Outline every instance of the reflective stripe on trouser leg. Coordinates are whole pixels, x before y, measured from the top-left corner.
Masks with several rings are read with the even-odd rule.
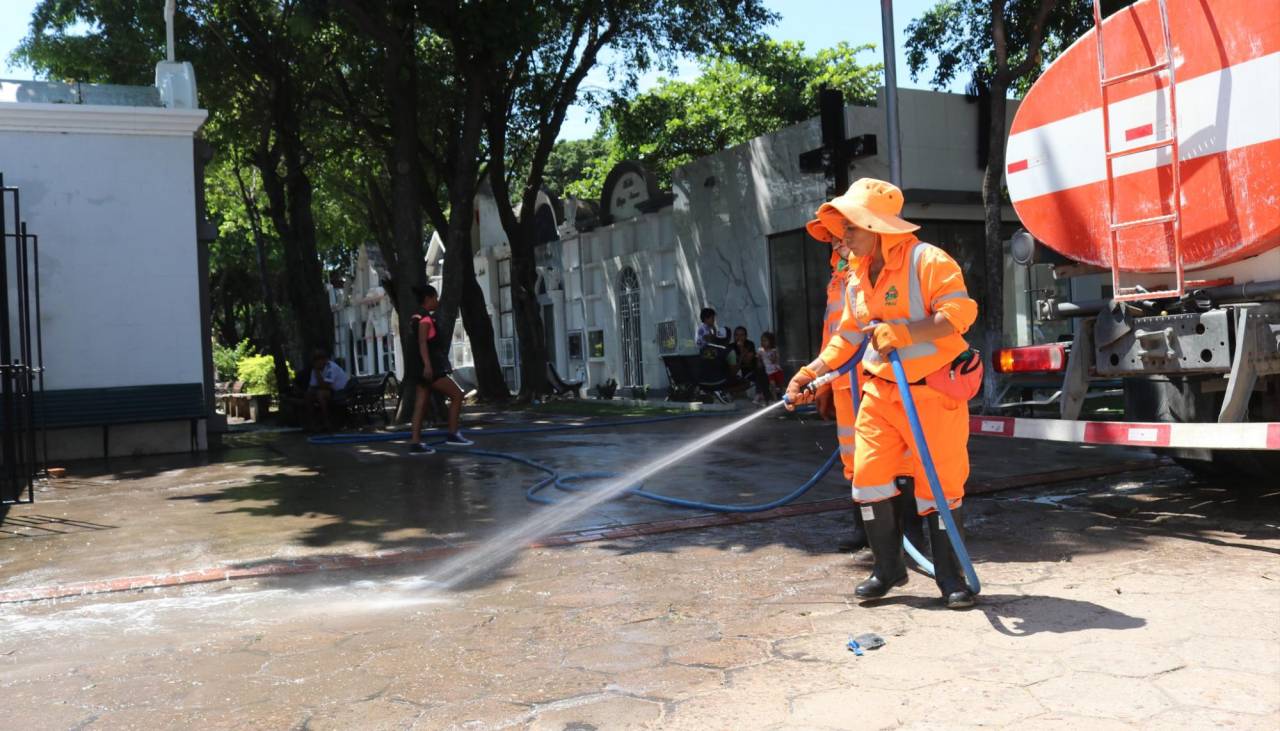
[[[920,415],[921,423],[942,489],[950,507],[959,506],[964,495],[964,487],[969,474],[969,457],[967,446],[969,435],[968,407],[924,386],[912,391]],[[937,511],[934,496],[922,464],[915,458],[914,475],[918,514],[923,515]],[[904,428],[909,428],[904,416]]]
[[[936,503],[931,497],[927,499],[920,497],[917,493],[916,500],[917,513],[922,516],[936,512]],[[948,498],[948,508],[955,509],[962,505],[962,498]]]
[[[878,502],[892,498],[898,495],[899,491],[895,483],[894,481],[878,485],[871,485],[861,486],[854,482],[852,489],[853,499],[859,503],[869,503]]]
[[[833,386],[832,395],[836,414],[837,434],[843,467],[843,473],[846,480],[852,481],[854,473],[855,439],[856,432],[855,423],[855,411],[852,400],[852,393],[850,389]]]
[[[900,431],[894,427],[890,420],[893,409],[901,411],[901,406],[891,400],[878,397],[868,391],[864,391],[861,396],[860,405],[855,421],[856,425],[853,484],[854,499],[860,503],[875,502],[890,499],[899,493],[896,483],[897,476],[913,473],[914,462],[906,456],[906,444]]]

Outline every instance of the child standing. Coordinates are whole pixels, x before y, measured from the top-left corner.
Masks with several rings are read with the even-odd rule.
[[[448,434],[443,443],[450,446],[469,446],[474,443],[460,434],[460,416],[463,394],[460,388],[449,375],[453,370],[448,359],[448,344],[438,331],[435,323],[436,311],[439,304],[437,289],[430,285],[419,285],[412,290],[419,300],[420,308],[411,318],[411,324],[414,329],[423,366],[421,374],[406,373],[406,378],[412,378],[416,384],[416,398],[412,421],[412,428],[409,452],[413,454],[431,454],[435,450],[421,441],[421,430],[431,392],[441,393],[449,399]]]
[[[759,361],[763,365],[770,388],[769,400],[776,400],[775,389],[779,389],[778,394],[785,385],[786,380],[781,367],[779,354],[776,345],[776,340],[774,334],[768,330],[761,334],[761,341],[758,353]]]

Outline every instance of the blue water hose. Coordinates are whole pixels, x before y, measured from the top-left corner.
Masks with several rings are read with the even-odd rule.
[[[852,357],[841,366],[833,372],[832,379],[847,375],[850,381],[850,391],[854,416],[858,413],[860,405],[860,390],[856,370],[861,363],[869,341],[865,337],[862,343]],[[904,550],[911,558],[919,569],[930,576],[935,576],[933,563],[916,547],[912,543],[904,534],[902,541]]]
[[[962,564],[971,589],[978,594],[980,585],[969,556],[957,532],[955,523],[942,491],[898,354],[895,350],[889,356],[916,444],[951,543]],[[808,480],[786,495],[769,502],[747,505],[719,504],[673,497],[644,490],[639,484],[631,488],[627,494],[678,507],[725,513],[747,513],[771,510],[796,500],[818,483],[838,463],[840,454],[838,447]],[[620,474],[612,472],[591,472],[563,475],[553,468],[531,459],[510,453],[487,450],[450,448],[443,441],[431,445],[439,449],[515,462],[543,472],[548,475],[526,489],[526,499],[543,504],[553,504],[557,502],[538,494],[551,485],[563,491],[577,491],[583,489],[573,484],[587,480],[616,478]],[[619,421],[504,428],[483,431],[483,435],[510,435],[640,425],[719,415],[715,413],[693,413]],[[399,441],[411,437],[409,431],[380,434],[342,434],[317,436],[309,439],[311,444],[328,445]],[[855,371],[867,346],[865,339],[854,356],[834,372],[838,376],[849,375],[855,415],[861,403]],[[932,576],[935,572],[932,564],[904,535],[903,548],[920,569]],[[422,437],[445,437],[449,432],[442,430],[422,432]]]
[[[924,467],[939,515],[945,526],[950,543],[964,571],[970,590],[975,594],[980,593],[981,586],[970,557],[960,535],[949,505],[940,483],[923,430],[906,375],[898,352],[894,350],[889,353],[889,359],[912,433],[917,453]],[[904,540],[905,545],[911,545]]]
[[[590,472],[561,475],[556,469],[531,459],[512,453],[478,449],[449,447],[445,441],[431,443],[432,447],[446,451],[510,461],[544,472],[547,476],[526,488],[526,498],[533,502],[550,505],[557,502],[538,493],[551,486],[569,492],[581,490],[575,483],[616,478],[620,473],[608,472]],[[804,495],[825,476],[839,459],[838,447],[810,478],[785,496],[765,503],[742,505],[719,504],[678,498],[644,490],[638,485],[629,490],[627,494],[678,507],[725,513],[746,513],[767,511],[789,503]],[[599,428],[633,426],[702,417],[717,416],[719,412],[703,412],[618,421],[503,428],[470,433],[488,435],[526,434]],[[342,434],[313,436],[308,440],[312,445],[331,445],[401,441],[412,436],[408,431],[382,434]],[[449,433],[444,430],[423,431],[421,437],[445,437]]]
[[[674,497],[645,490],[638,485],[629,490],[626,494],[677,507],[703,510],[722,513],[742,513],[761,512],[783,506],[797,499],[811,489],[829,472],[839,459],[838,449],[828,457],[826,461],[809,479],[787,495],[765,503],[746,505],[719,504]],[[540,481],[526,490],[526,496],[530,501],[553,505],[556,501],[537,495],[539,491],[553,484],[560,490],[575,491],[583,489],[572,484],[583,480],[616,478],[620,474],[611,472],[592,472],[560,476],[542,465],[532,465],[549,472],[554,476]]]

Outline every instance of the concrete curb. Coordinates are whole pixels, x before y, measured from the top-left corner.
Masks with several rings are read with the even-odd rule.
[[[474,542],[359,555],[304,557],[294,559],[268,559],[246,566],[215,567],[167,574],[144,575],[58,585],[0,591],[0,604],[20,603],[245,579],[293,575],[329,571],[372,568],[440,559],[469,548]],[[837,498],[790,505],[755,513],[715,514],[554,534],[534,543],[530,547],[560,547],[592,542],[633,538],[672,532],[734,525],[848,509],[853,507],[848,499]],[[1099,466],[1014,476],[971,482],[965,492],[973,495],[1161,467],[1171,464],[1168,459],[1144,459]]]

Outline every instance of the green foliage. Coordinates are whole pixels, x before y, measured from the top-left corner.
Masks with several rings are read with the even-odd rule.
[[[231,382],[237,380],[239,366],[241,361],[255,355],[256,351],[248,339],[244,339],[233,347],[226,346],[214,341],[212,347],[212,354],[218,381]]]
[[[801,42],[764,40],[736,49],[721,49],[721,53],[699,59],[700,76],[690,81],[663,79],[653,88],[630,99],[617,99],[603,114],[601,136],[589,141],[562,142],[566,156],[605,148],[588,161],[572,158],[583,175],[562,187],[579,198],[599,199],[605,177],[618,162],[629,159],[641,160],[667,187],[673,169],[697,159],[818,115],[817,94],[822,87],[841,89],[848,104],[871,104],[882,75],[882,63],[859,63],[859,55],[874,50],[872,45],[854,46],[845,43],[810,54]]]
[[[623,160],[622,152],[606,136],[555,143],[568,105],[575,103],[598,107],[609,100],[629,97],[641,76],[652,69],[673,70],[677,59],[751,47],[761,42],[760,30],[778,17],[760,0],[614,0],[606,4],[593,0],[572,0],[561,3],[532,3],[507,34],[506,43],[523,46],[498,76],[509,81],[494,86],[491,110],[504,116],[502,142],[491,141],[491,147],[504,159],[493,169],[499,172],[510,189],[513,204],[530,203],[529,194],[544,185],[559,194],[598,200],[602,181],[616,162]],[[583,86],[583,81],[593,69],[608,77],[613,89]]]
[[[671,69],[678,58],[748,45],[775,16],[761,0],[609,0],[418,2],[414,0],[182,0],[175,24],[177,54],[198,69],[201,105],[211,113],[201,134],[217,151],[208,173],[208,203],[220,233],[210,252],[214,327],[221,342],[278,342],[277,333],[305,348],[332,338],[324,272],[344,265],[359,243],[378,243],[397,283],[421,278],[421,213],[445,235],[458,200],[470,200],[480,164],[518,193],[503,197],[527,204],[544,181],[544,164],[570,105],[604,99],[609,92],[582,87],[589,73],[602,69],[614,93],[629,94],[638,78],[655,68]],[[28,34],[12,57],[50,79],[149,85],[155,62],[164,58],[164,23],[159,0],[37,0]],[[560,192],[585,190],[572,181],[608,171],[599,161],[604,142],[574,151],[551,174]],[[462,267],[446,268],[446,309],[475,284],[458,280]],[[492,342],[472,342],[479,368],[498,369]],[[469,211],[460,216],[453,235],[470,225]],[[273,326],[268,308],[279,312],[280,327]],[[471,337],[491,339],[484,329]]]
[[[28,34],[11,54],[12,63],[26,64],[56,80],[81,81],[104,83],[150,85],[155,63],[163,58],[165,33],[163,13],[148,7],[152,12],[141,12],[137,0],[41,0],[33,11]],[[175,15],[175,35],[181,38],[193,25],[184,13]],[[91,22],[92,28],[86,33],[82,27]]]
[[[278,390],[274,374],[274,358],[269,355],[251,355],[240,360],[238,364],[238,378],[244,385],[244,392],[253,395],[265,395],[278,396]],[[291,368],[288,368],[291,382],[295,375]]]
[[[935,5],[907,25],[906,57],[913,81],[931,70],[930,83],[936,88],[946,88],[958,77],[969,73],[979,86],[985,86],[995,72],[996,56],[992,30],[991,0],[939,0]],[[1021,97],[1047,65],[1093,25],[1092,0],[1057,0],[1047,15],[1042,43],[1035,47],[1029,42],[1039,7],[1046,0],[1004,0],[1004,15],[1008,67],[1013,70],[1025,63],[1027,71],[1010,80],[1010,88]],[[1135,0],[1102,0],[1104,16],[1130,4]]]
[[[581,140],[561,140],[556,143],[549,156],[544,176],[544,183],[548,189],[560,196],[571,195],[581,198],[599,198],[599,190],[593,196],[589,190],[584,190],[581,181],[592,176],[601,159],[608,157],[611,147],[608,141],[598,136]]]

